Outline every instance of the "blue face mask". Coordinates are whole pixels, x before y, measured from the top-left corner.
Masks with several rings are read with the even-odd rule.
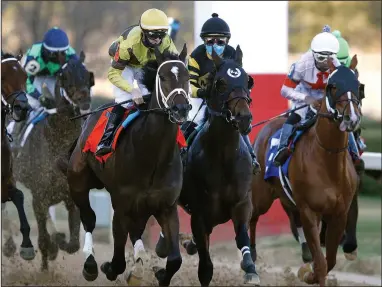
[[[216,53],[217,53],[221,58],[225,48],[225,45],[219,46],[221,45],[214,44],[213,46],[207,45],[205,45],[207,53],[212,56],[212,47],[213,47]]]

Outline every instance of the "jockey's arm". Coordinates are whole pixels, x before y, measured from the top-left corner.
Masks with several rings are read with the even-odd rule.
[[[40,70],[40,64],[36,58],[30,55],[31,50],[28,50],[25,57],[25,62],[23,66],[23,67],[27,74],[26,89],[27,94],[32,97],[36,99],[37,99],[42,95],[34,85],[33,83],[35,78]]]
[[[302,73],[296,70],[296,67],[297,63],[292,64],[292,65],[288,74],[284,81],[283,85],[281,89],[281,95],[285,98],[289,100],[296,101],[304,101],[307,95],[304,94],[295,90],[295,89],[300,82],[303,78]]]
[[[199,84],[198,85],[198,81],[200,70],[199,65],[195,59],[190,56],[188,62],[188,68],[190,76],[190,81],[192,92],[192,96],[193,98],[197,98],[198,97],[197,94],[198,90],[201,88]]]
[[[130,57],[127,47],[125,47],[124,43],[126,42],[122,41],[115,54],[112,60],[111,66],[109,69],[108,74],[108,78],[111,83],[122,90],[131,93],[133,89],[133,87],[122,77],[122,73],[125,68],[129,63]]]

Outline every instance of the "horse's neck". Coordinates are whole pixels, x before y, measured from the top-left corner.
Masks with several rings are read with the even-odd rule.
[[[1,106],[1,136],[4,137],[5,133],[5,127],[6,113],[4,109],[3,103]]]
[[[316,134],[315,138],[315,142],[318,147],[317,149],[323,157],[326,157],[338,162],[338,157],[342,157],[346,156],[346,150],[343,149],[347,146],[348,136],[347,132],[341,132],[338,126],[338,123],[325,117],[321,117],[319,116],[315,125],[315,129],[314,130]],[[319,112],[329,114],[326,104],[325,97],[322,102],[322,106]]]
[[[236,155],[236,151],[239,149],[240,139],[240,133],[229,123],[225,119],[221,117],[211,116],[207,122],[206,131],[203,137],[208,140],[204,142],[206,142],[206,147],[219,154],[223,153],[227,156],[232,155]]]

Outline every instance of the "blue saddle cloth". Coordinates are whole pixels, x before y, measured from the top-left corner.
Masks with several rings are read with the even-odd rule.
[[[281,132],[281,129],[279,129],[271,136],[268,142],[269,148],[266,159],[266,166],[264,178],[266,180],[272,177],[276,177],[279,178],[279,167],[277,167],[273,164],[273,160],[278,148],[279,140]],[[294,149],[295,145],[300,138],[302,134],[303,134],[310,129],[305,129],[303,130],[297,130],[294,134],[292,140],[291,148]],[[282,166],[282,173],[288,178],[288,169],[291,158],[293,154],[289,156],[289,157]],[[349,144],[348,150],[352,153],[352,146],[353,145]],[[351,141],[351,137],[349,137],[349,141]]]
[[[268,145],[270,145],[266,158],[266,167],[264,179],[266,180],[271,177],[279,177],[279,167],[277,167],[273,164],[273,160],[278,148],[280,135],[281,133],[281,129],[279,129],[271,136],[268,142]],[[292,139],[292,146],[290,147],[294,148],[294,146],[298,140],[305,131],[299,130],[294,134],[294,135]],[[285,162],[282,167],[282,171],[285,176],[288,176],[288,167],[291,159],[291,155]]]

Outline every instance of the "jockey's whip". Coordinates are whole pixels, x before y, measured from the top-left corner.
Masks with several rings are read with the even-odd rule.
[[[117,103],[111,104],[105,107],[99,108],[97,109],[84,114],[83,114],[70,118],[70,120],[73,120],[81,118],[92,114],[101,111],[103,111],[111,107],[116,107],[114,106],[122,105],[124,104],[133,102],[133,99],[128,100],[124,101]],[[146,95],[148,96],[143,96],[144,101],[149,99],[151,95]]]
[[[306,104],[301,106],[290,110],[286,110],[286,111],[276,116],[263,121],[257,123],[253,125],[252,124],[252,128],[260,125],[272,120],[283,116],[287,114],[291,113],[295,111],[306,107],[310,105],[308,104]]]

